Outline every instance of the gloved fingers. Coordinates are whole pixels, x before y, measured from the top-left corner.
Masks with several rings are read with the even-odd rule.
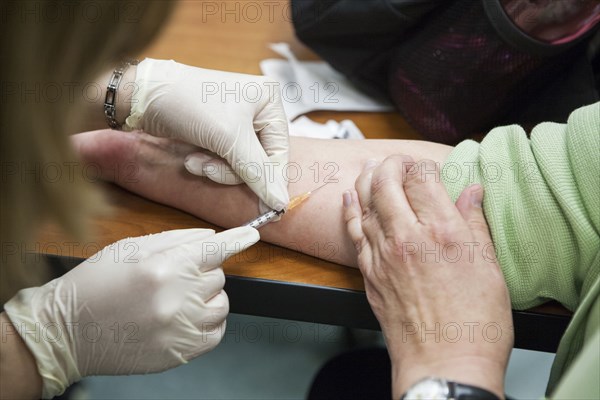
[[[221,268],[216,268],[205,272],[200,275],[197,283],[198,285],[198,294],[202,300],[202,301],[206,302],[211,299],[221,291],[222,291],[225,283],[225,274]]]
[[[259,199],[259,205],[258,203],[259,212],[258,210],[259,215],[261,215],[273,210],[270,206],[269,206],[261,199]],[[281,219],[281,215],[276,217],[273,220],[273,222],[278,221]]]
[[[282,164],[280,161],[272,161],[267,155],[252,128],[248,126],[248,130],[239,133],[237,142],[227,154],[223,155],[238,175],[260,199],[264,201],[270,208],[278,210],[285,208],[289,201],[289,197],[286,182],[281,172]]]
[[[288,204],[289,198],[285,176],[285,168],[286,162],[277,160],[274,156],[270,158],[266,156],[255,135],[250,141],[255,143],[251,144],[249,149],[239,151],[235,149],[227,154],[225,159],[217,157],[212,157],[199,153],[193,153],[186,157],[185,166],[189,173],[199,176],[204,176],[219,184],[234,185],[245,183],[256,194],[258,198],[268,205],[270,209],[282,210]],[[239,156],[240,152],[246,155]]]
[[[206,301],[202,301],[198,298],[196,298],[185,305],[184,315],[188,318],[189,322],[201,331],[204,330],[209,330],[221,324],[226,318],[229,312],[229,300],[225,290],[220,290],[209,299]]]
[[[221,268],[217,268],[210,271],[200,274],[197,280],[194,284],[195,288],[188,291],[188,299],[182,304],[180,309],[192,325],[196,326],[198,329],[202,329],[203,323],[215,324],[219,324],[226,318],[229,308],[228,299],[223,289],[225,281],[225,276]]]
[[[258,241],[260,238],[257,230],[247,226],[232,229],[219,233],[196,243],[187,243],[169,250],[168,257],[177,259],[177,265],[184,267],[187,266],[198,268],[192,272],[195,276],[218,267],[229,257],[249,247]]]
[[[286,205],[289,201],[289,196],[287,196],[287,188],[286,171],[289,160],[289,124],[282,104],[279,90],[276,89],[264,108],[254,117],[253,126],[258,135],[259,141],[268,157],[274,171],[275,183],[280,186],[283,185],[286,196],[283,199]],[[259,206],[261,213],[268,211],[267,207],[274,208],[270,202],[263,200]],[[281,196],[276,191],[274,197]]]
[[[287,159],[289,148],[289,126],[288,119],[285,113],[279,87],[276,87],[268,92],[269,96],[265,99],[266,101],[262,108],[258,110],[253,119],[253,127],[260,137],[260,141],[268,156],[276,154],[285,154]]]
[[[198,242],[214,235],[215,231],[211,229],[205,229],[196,228],[192,229],[184,229],[165,231],[159,233],[136,237],[123,239],[107,247],[109,255],[114,258],[114,253],[127,258],[129,262],[138,261],[152,254],[156,254],[175,247],[185,243]],[[111,248],[111,246],[117,246],[117,248]]]
[[[229,185],[236,185],[244,182],[236,173],[226,161],[217,156],[213,156],[200,152],[195,152],[187,156],[184,164],[189,173],[199,176],[204,176],[217,183]]]
[[[286,195],[287,193],[288,172],[287,169],[287,153],[285,154],[275,154],[270,156],[269,159],[273,167],[274,172],[274,176],[279,177],[283,180],[283,184],[285,187]],[[259,213],[262,214],[267,212],[273,209],[260,198],[259,205]],[[289,201],[289,197],[286,197],[286,206]],[[280,220],[279,216],[276,220]]]
[[[205,303],[206,310],[206,314],[203,321],[207,323],[220,324],[225,320],[229,312],[229,300],[227,295],[225,291],[221,290],[215,295]]]
[[[226,321],[224,318],[220,323],[204,322],[197,326],[198,330],[196,337],[194,339],[194,349],[183,356],[188,361],[208,352],[214,349],[221,341],[226,331]]]
[[[284,115],[274,115],[265,108],[255,118],[253,125],[254,129],[265,152],[269,157],[276,155],[280,156],[285,164],[288,160],[289,150],[289,124]]]
[[[199,266],[200,271],[204,272],[220,266],[226,260],[230,257],[248,248],[260,240],[260,236],[257,230],[248,226],[244,226],[224,231],[217,234],[211,238],[202,242],[202,246],[200,246],[202,250],[201,259]]]
[[[198,305],[191,313],[187,312],[186,316],[191,324],[197,328],[201,336],[206,339],[210,338],[214,340],[213,347],[217,345],[224,332],[221,332],[220,329],[223,325],[229,312],[229,300],[225,291],[221,290],[206,302],[200,302],[198,298]]]

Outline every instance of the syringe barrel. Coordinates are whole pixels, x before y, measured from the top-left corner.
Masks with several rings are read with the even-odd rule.
[[[265,213],[243,225],[244,226],[250,226],[256,229],[258,229],[263,226],[271,222],[281,215],[286,211],[284,210],[278,211],[272,210],[266,213]]]
[[[257,229],[271,222],[281,215],[287,211],[284,209],[280,211],[272,210],[250,221],[242,226],[250,226]],[[308,192],[301,195],[293,197],[289,202],[287,210],[291,210],[302,203],[309,198],[312,192]]]

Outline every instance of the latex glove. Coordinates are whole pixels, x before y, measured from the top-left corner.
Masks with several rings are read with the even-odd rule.
[[[256,229],[241,227],[214,235],[214,230],[196,229],[170,231],[142,237],[125,239],[107,247],[63,276],[41,287],[23,289],[4,306],[6,312],[35,358],[43,383],[43,398],[50,398],[60,394],[72,383],[89,375],[122,375],[158,372],[180,365],[214,348],[223,336],[229,307],[228,298],[222,289],[225,281],[224,272],[218,267],[225,259],[260,240]]]
[[[226,167],[213,157],[198,152],[187,157],[186,168],[193,174],[205,176],[218,183],[231,184],[245,182],[269,208],[280,210],[290,201],[284,176],[289,147],[288,124],[283,107],[279,87],[265,77],[240,74],[197,68],[165,60],[146,59],[137,66],[136,91],[133,96],[131,114],[126,120],[126,128],[139,129],[156,136],[179,139],[208,150],[227,161]]]

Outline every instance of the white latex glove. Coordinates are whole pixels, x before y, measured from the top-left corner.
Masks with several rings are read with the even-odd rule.
[[[226,184],[246,183],[269,208],[280,210],[290,202],[284,176],[289,150],[288,122],[283,108],[279,86],[263,76],[256,76],[197,68],[165,60],[146,59],[137,66],[136,89],[132,99],[131,115],[126,119],[126,128],[143,130],[152,135],[177,139],[196,145],[213,153],[213,157],[200,153],[189,155],[185,164],[190,173],[207,177],[216,182]],[[225,160],[225,165],[215,154]]]
[[[217,234],[207,229],[174,230],[142,237],[125,239],[107,247],[63,276],[40,287],[23,289],[5,305],[5,311],[34,356],[43,382],[43,398],[50,398],[60,394],[72,383],[89,375],[122,375],[158,372],[180,365],[212,349],[220,342],[225,330],[225,321],[229,308],[228,298],[223,290],[225,277],[220,265],[225,259],[260,240],[256,229],[241,227]]]

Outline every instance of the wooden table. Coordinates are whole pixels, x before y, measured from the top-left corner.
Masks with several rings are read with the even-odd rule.
[[[356,327],[377,329],[378,325],[367,303],[362,278],[359,271],[265,243],[258,243],[247,256],[226,263],[224,268],[228,278],[226,287],[230,300],[232,312],[236,312]],[[220,2],[182,1],[159,38],[140,57],[174,59],[185,64],[252,74],[260,74],[259,61],[266,58],[278,58],[266,45],[273,42],[288,42],[300,59],[318,59],[294,37],[287,2]],[[47,226],[40,234],[41,249],[52,263],[69,266],[75,265],[104,246],[123,238],[144,235],[165,230],[198,227],[215,227],[186,213],[148,201],[111,185],[105,185],[116,212],[111,216],[91,221],[97,235],[95,243],[75,245],[53,226]],[[529,312],[515,312],[516,346],[537,350],[554,351],[569,318],[556,307],[546,309]],[[309,116],[317,121],[352,119],[369,138],[419,139],[419,135],[396,113],[382,113],[314,112]],[[261,10],[262,18],[257,18],[257,4]],[[226,12],[237,8],[237,13]]]

